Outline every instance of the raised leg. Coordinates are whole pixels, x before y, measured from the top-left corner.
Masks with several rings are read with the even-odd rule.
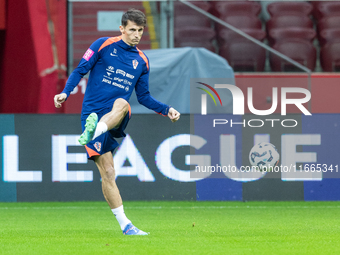
[[[118,128],[124,118],[129,110],[129,103],[125,100],[119,97],[114,103],[111,111],[106,114],[102,117],[97,124],[98,118],[96,113],[91,113],[88,117],[86,121],[85,129],[84,131],[78,140],[80,144],[85,145],[102,134],[113,128]]]
[[[127,113],[128,113],[129,109],[129,103],[125,100],[121,98],[118,98],[114,103],[111,111],[103,116],[100,120],[98,124],[101,122],[104,122],[107,126],[108,130],[112,129],[113,128],[117,128],[120,124]]]

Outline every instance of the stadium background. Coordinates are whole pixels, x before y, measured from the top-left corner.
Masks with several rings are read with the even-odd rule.
[[[0,71],[0,136],[0,160],[1,166],[0,201],[52,201],[103,200],[100,187],[100,178],[93,163],[84,160],[84,150],[74,142],[80,131],[79,114],[86,77],[80,84],[77,91],[61,110],[54,109],[52,97],[63,89],[68,74],[77,64],[89,45],[98,37],[110,35],[119,35],[119,31],[106,31],[105,23],[99,32],[99,11],[120,12],[132,7],[141,9],[148,15],[148,25],[139,48],[146,50],[164,49],[180,46],[199,46],[223,55],[223,48],[232,48],[239,55],[245,48],[233,48],[222,38],[218,24],[209,21],[208,28],[189,28],[194,31],[183,43],[187,30],[180,31],[188,21],[179,19],[181,11],[203,19],[201,14],[179,2],[150,2],[146,1],[130,2],[68,2],[64,0],[10,1],[0,0]],[[117,181],[124,200],[228,200],[239,201],[262,200],[340,200],[339,181],[336,175],[316,181],[285,181],[281,178],[264,179],[248,182],[241,182],[225,178],[208,178],[194,182],[170,179],[155,161],[156,151],[163,142],[170,138],[179,144],[177,149],[166,155],[178,169],[189,170],[185,162],[185,155],[190,154],[189,145],[180,143],[181,135],[190,134],[190,120],[189,111],[182,111],[181,121],[172,126],[166,119],[146,111],[135,114],[128,128],[127,148],[120,161],[122,170],[131,170],[119,175]],[[282,70],[276,70],[272,64],[269,50],[264,50],[265,57],[261,71],[255,59],[228,60],[233,69],[234,82],[245,94],[248,87],[255,87],[254,106],[258,109],[268,109],[271,105],[271,87],[304,87],[312,92],[312,101],[307,107],[312,113],[313,117],[300,116],[300,125],[290,132],[297,135],[318,135],[322,137],[320,146],[301,146],[296,150],[318,154],[314,163],[338,165],[339,130],[339,113],[337,59],[331,59],[332,70],[327,69],[321,53],[325,49],[320,35],[316,33],[311,44],[315,49],[315,61],[309,66],[309,60],[299,61],[311,69],[311,73],[297,66],[280,63]],[[251,148],[256,134],[270,134],[272,142],[281,149],[281,137],[287,134],[282,129],[254,131],[249,128],[232,131],[237,140],[236,164],[240,165],[247,161],[247,152]],[[218,5],[220,1],[202,1],[194,4],[216,16],[221,16]],[[263,12],[265,7],[259,2],[262,10],[254,15],[261,21],[261,31],[267,36],[259,41],[272,46],[266,28],[267,18]],[[313,23],[313,30],[318,33],[322,12],[318,11],[316,1],[310,4],[314,8],[308,16]],[[245,39],[236,38],[236,45],[246,45],[253,53],[258,45]],[[143,172],[137,178],[139,165],[145,165],[153,177],[143,182]],[[214,134],[201,134],[210,144],[217,144]],[[288,113],[299,115],[299,109],[291,108]],[[150,91],[156,91],[157,84],[150,83]],[[175,108],[185,102],[170,102]],[[211,72],[208,62],[203,68],[207,72]],[[162,127],[162,132],[156,127],[148,123],[155,123]],[[162,91],[155,97],[162,101]],[[128,187],[132,185],[137,186],[133,192]],[[189,86],[188,82],[180,85],[177,81],[177,86]],[[338,45],[336,39],[328,45]],[[217,155],[213,148],[209,153]],[[186,79],[198,77],[189,75]],[[331,56],[336,58],[336,50]],[[329,16],[340,15],[335,12]],[[275,113],[280,113],[279,107]],[[258,53],[263,57],[263,52]]]

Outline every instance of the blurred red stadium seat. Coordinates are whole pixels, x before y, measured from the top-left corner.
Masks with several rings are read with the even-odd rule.
[[[340,15],[340,2],[336,1],[316,1],[316,3],[313,2],[314,8],[314,12],[313,12],[316,19],[319,20],[325,17],[337,15]]]
[[[211,41],[215,38],[216,33],[212,28],[198,27],[183,27],[183,28],[175,30],[175,47],[203,47],[214,52],[215,52],[215,48],[212,43]]]
[[[269,31],[275,28],[281,28],[296,27],[313,28],[313,24],[312,20],[308,17],[307,16],[287,15],[283,16],[279,15],[281,16],[276,16],[272,17],[268,22],[267,21],[266,28],[269,35]]]
[[[259,72],[264,71],[265,61],[266,57],[266,53],[265,49],[248,40],[241,39],[241,40],[236,39],[231,42],[223,45],[219,50],[219,55],[225,58],[228,62],[231,67],[236,71],[254,71]]]
[[[219,31],[218,34],[217,38],[219,45],[223,45],[223,44],[233,40],[236,39],[240,39],[249,40],[247,39],[233,31],[227,28],[226,28]],[[266,32],[260,29],[245,28],[243,29],[239,29],[243,32],[256,39],[260,41],[263,41],[266,37]]]
[[[289,39],[277,42],[273,47],[274,49],[287,56],[310,69],[310,70],[314,71],[316,64],[316,49],[311,42],[301,39]],[[302,71],[302,70],[287,62],[274,54],[270,53],[270,62],[271,70],[276,72],[291,71]]]
[[[294,2],[289,1],[285,2],[274,2],[268,5],[267,8],[268,11],[271,16],[271,17],[279,15],[303,15],[308,16],[312,13],[313,9],[313,5],[309,3],[305,2]]]
[[[195,41],[209,41],[209,42],[215,38],[216,32],[211,28],[200,27],[196,27],[192,26],[194,27],[183,27],[180,29],[176,29],[175,32],[175,40],[179,42],[182,41],[188,41],[186,40]]]
[[[197,11],[186,5],[180,2],[176,1],[174,3],[174,16],[181,15],[186,15],[193,14],[197,15],[198,13]],[[208,12],[211,8],[211,6],[209,2],[201,1],[190,1],[190,3]]]
[[[269,31],[268,40],[270,45],[274,45],[276,42],[281,41],[287,39],[292,39],[297,38],[306,40],[312,42],[316,36],[316,32],[314,29],[310,28],[290,27],[288,28],[274,28]]]
[[[204,48],[214,53],[215,53],[216,50],[214,46],[211,42],[203,42],[198,41],[194,42],[181,42],[176,45],[176,47],[199,47]]]
[[[325,29],[334,28],[340,28],[340,15],[336,16],[331,16],[325,17],[320,20],[319,21],[317,25],[317,29],[319,34]]]
[[[262,24],[259,18],[255,16],[246,16],[242,15],[240,16],[228,16],[223,18],[223,21],[237,28],[242,29],[247,28],[260,29],[262,28]],[[221,30],[225,28],[224,26],[220,24],[216,24],[216,27],[217,31]]]
[[[313,6],[313,13],[316,9],[317,7],[318,9],[318,5],[323,2],[327,2],[325,1],[310,1],[310,2]]]
[[[174,23],[175,29],[178,28],[186,27],[190,26],[205,27],[211,27],[211,23],[210,19],[203,15],[199,13],[195,14],[183,15],[175,16],[174,19]]]
[[[321,48],[320,53],[320,63],[322,68],[324,72],[331,72],[340,71],[340,42],[335,42],[331,43],[327,43]]]
[[[319,41],[321,46],[325,45],[326,43],[337,42],[335,41],[340,41],[340,27],[338,28],[323,29],[320,33],[320,36]]]
[[[232,16],[241,16],[239,15],[246,16],[257,16],[260,14],[261,10],[261,6],[258,2],[248,1],[215,1],[217,2],[212,2],[212,6],[216,13],[218,17],[223,18],[221,17]]]

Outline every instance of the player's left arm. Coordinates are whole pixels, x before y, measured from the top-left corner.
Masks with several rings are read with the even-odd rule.
[[[176,122],[180,117],[180,113],[172,107],[165,104],[159,101],[152,97],[149,91],[149,72],[147,69],[140,77],[135,87],[138,102],[148,108],[164,116],[168,116],[172,122]]]

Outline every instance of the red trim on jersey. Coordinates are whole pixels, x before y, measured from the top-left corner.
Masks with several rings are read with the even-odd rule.
[[[128,102],[129,111],[128,109],[129,113],[129,118],[131,118],[131,107],[129,103]]]
[[[168,116],[161,113],[156,112],[156,113],[165,117],[166,117]]]
[[[146,63],[148,71],[149,69],[149,63],[147,58],[143,52],[136,47],[137,51],[138,49],[139,54],[143,59]]]
[[[118,37],[112,37],[106,40],[101,46],[98,51],[98,52],[105,47],[113,43],[120,41],[122,38],[121,36],[116,36]]]

